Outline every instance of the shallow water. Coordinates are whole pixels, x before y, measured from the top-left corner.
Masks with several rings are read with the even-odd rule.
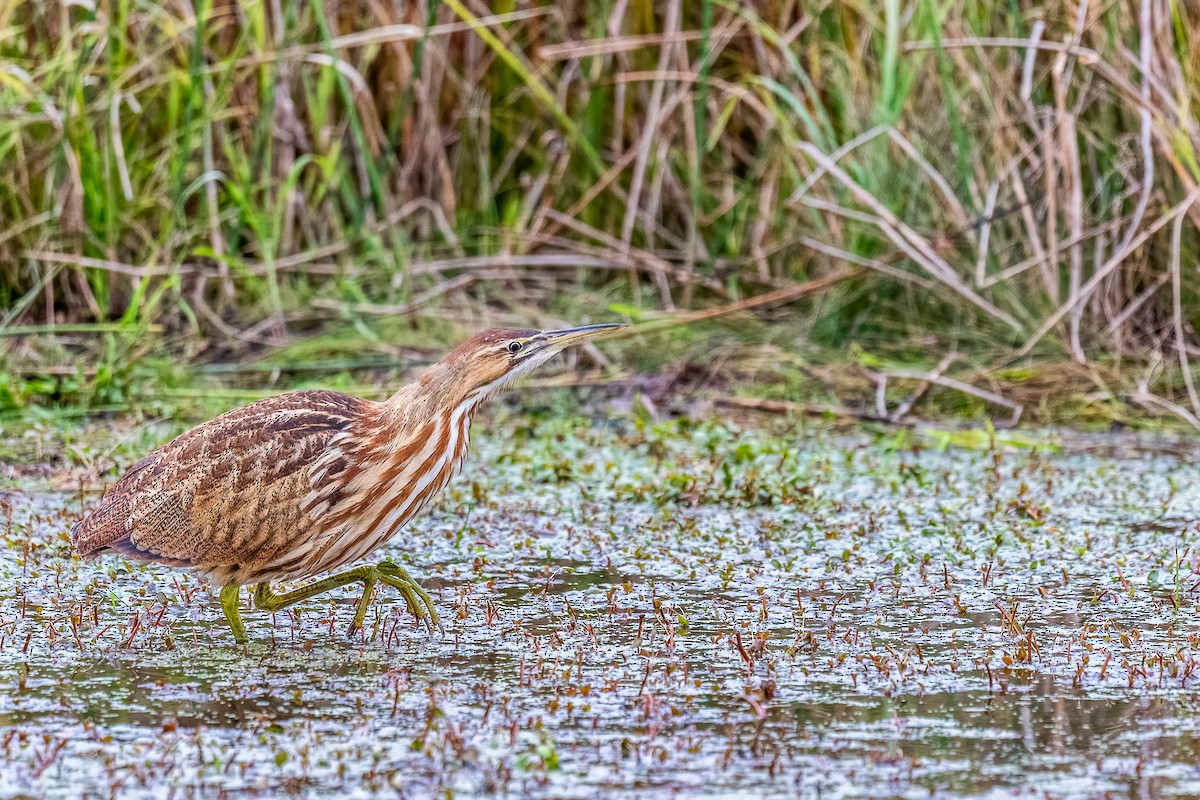
[[[483,439],[444,501],[380,552],[404,564],[430,590],[443,617],[443,630],[427,632],[385,587],[361,637],[346,641],[354,589],[306,602],[297,613],[245,612],[252,644],[236,648],[208,588],[184,572],[109,559],[86,565],[71,557],[65,530],[94,495],[33,490],[11,493],[12,515],[0,561],[0,711],[0,797],[352,797],[516,795],[542,797],[1183,797],[1200,795],[1197,592],[1200,588],[1200,473],[1183,457],[1161,453],[1063,454],[1049,448],[913,449],[907,441],[741,430],[712,425],[595,430],[578,423],[542,422]]]

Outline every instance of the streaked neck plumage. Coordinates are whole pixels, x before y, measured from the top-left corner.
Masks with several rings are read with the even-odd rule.
[[[440,361],[428,367],[417,379],[406,384],[382,404],[382,423],[399,435],[419,428],[426,422],[442,415],[461,418],[464,414],[468,425],[485,397],[476,393],[459,372]]]

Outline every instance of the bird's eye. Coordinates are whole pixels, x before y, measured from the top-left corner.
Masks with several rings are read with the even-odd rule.
[[[514,354],[520,351],[522,347],[522,343],[518,341],[513,341],[508,344],[506,349],[510,352]]]

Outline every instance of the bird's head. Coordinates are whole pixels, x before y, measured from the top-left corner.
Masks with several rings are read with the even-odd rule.
[[[511,329],[493,329],[482,332],[456,348],[441,362],[447,367],[464,398],[483,400],[510,383],[534,369],[568,346],[584,342],[605,333],[626,326],[617,322],[553,330]]]

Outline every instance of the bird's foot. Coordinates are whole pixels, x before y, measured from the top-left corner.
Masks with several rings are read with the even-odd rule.
[[[440,626],[440,621],[431,597],[403,568],[388,559],[378,565],[379,575],[379,580],[395,588],[405,600],[409,610],[418,620],[425,620],[432,630],[433,626]]]
[[[435,625],[440,627],[440,621],[431,597],[403,568],[388,559],[374,566],[372,579],[369,586],[364,580],[364,592],[347,633],[347,638],[354,638],[361,630],[375,579],[396,589],[406,603],[408,610],[419,620],[425,620],[431,631]]]

